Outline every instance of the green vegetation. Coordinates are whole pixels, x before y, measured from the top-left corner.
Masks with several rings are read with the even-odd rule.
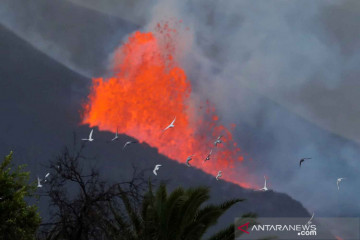
[[[210,189],[206,187],[200,187],[184,189],[181,186],[168,194],[165,183],[157,184],[157,190],[153,192],[154,185],[144,179],[143,171],[138,172],[134,166],[134,175],[130,180],[111,184],[101,179],[99,172],[93,168],[85,168],[81,164],[81,159],[86,159],[82,153],[83,145],[78,152],[71,152],[66,148],[49,166],[51,174],[44,185],[41,195],[48,198],[50,215],[49,222],[41,222],[36,206],[28,204],[25,200],[35,196],[34,193],[37,188],[35,183],[29,184],[29,172],[24,172],[24,165],[14,167],[12,163],[12,153],[5,157],[0,166],[0,239],[31,240],[35,239],[60,240],[88,240],[92,239],[121,240],[194,240],[205,239],[205,235],[211,226],[215,225],[220,217],[235,204],[244,200],[242,199],[233,199],[220,204],[206,204],[210,199]],[[234,225],[232,224],[207,239],[212,240],[234,240]],[[243,217],[256,217],[252,213]]]
[[[16,167],[12,166],[12,152],[7,156],[5,157],[0,166],[0,233],[1,239],[11,239],[22,240],[35,239],[35,234],[41,221],[36,206],[30,206],[25,202],[25,197],[32,197],[36,187],[35,183],[29,185],[29,172],[23,171],[24,165]]]
[[[151,185],[149,183],[149,189],[142,202],[140,212],[132,206],[131,202],[126,194],[121,194],[122,201],[125,207],[126,215],[120,210],[111,207],[114,217],[114,221],[107,223],[108,231],[111,235],[113,239],[144,240],[169,240],[167,239],[178,240],[182,239],[195,240],[202,239],[208,228],[214,225],[223,213],[236,203],[243,201],[243,199],[233,199],[218,205],[209,205],[203,206],[204,203],[210,199],[209,189],[204,187],[190,188],[186,190],[180,187],[168,195],[165,184],[161,184],[154,195]],[[212,240],[218,240],[234,239],[234,226],[230,225],[229,227],[210,238]],[[122,193],[122,189],[118,189]]]

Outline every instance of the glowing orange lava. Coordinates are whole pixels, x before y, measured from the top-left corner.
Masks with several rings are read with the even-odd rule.
[[[191,100],[191,84],[184,71],[176,60],[177,52],[176,36],[178,32],[166,25],[158,25],[155,32],[144,33],[137,31],[130,36],[125,44],[117,49],[114,55],[113,76],[105,79],[101,78],[93,79],[92,89],[87,102],[84,106],[83,124],[88,124],[92,126],[98,126],[100,130],[116,131],[117,127],[120,133],[126,134],[157,148],[160,153],[180,162],[185,163],[186,158],[190,155],[195,154],[191,165],[215,176],[219,170],[223,170],[223,179],[248,187],[243,178],[239,180],[239,175],[235,171],[235,165],[243,159],[229,129],[219,124],[219,118],[215,113],[215,108],[209,104],[204,111],[193,104]],[[213,143],[219,135],[223,135],[224,143],[215,148]],[[175,127],[163,132],[164,128],[170,124],[176,116]],[[203,162],[210,150],[213,149],[211,160]]]

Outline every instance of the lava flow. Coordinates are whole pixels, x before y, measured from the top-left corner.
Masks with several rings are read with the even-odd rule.
[[[244,179],[238,179],[234,166],[243,159],[229,129],[219,124],[219,118],[215,113],[215,109],[207,103],[207,107],[203,110],[195,106],[191,100],[191,84],[187,77],[185,72],[179,65],[176,59],[178,51],[176,41],[178,32],[166,24],[157,26],[156,31],[144,33],[137,31],[128,38],[127,42],[116,50],[113,61],[113,77],[94,79],[90,94],[87,101],[84,105],[84,110],[82,123],[92,126],[98,126],[100,130],[106,130],[115,132],[118,127],[119,133],[124,133],[157,148],[160,153],[180,162],[185,163],[186,158],[190,155],[195,155],[190,163],[194,167],[200,168],[204,171],[215,176],[219,170],[223,170],[223,179],[246,187],[250,187]],[[223,135],[223,143],[215,148],[214,142],[219,135]],[[171,123],[176,116],[175,127],[163,132],[163,129]],[[204,163],[206,156],[210,151],[213,148],[211,159]]]

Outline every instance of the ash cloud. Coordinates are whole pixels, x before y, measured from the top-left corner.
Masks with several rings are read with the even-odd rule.
[[[243,165],[239,166],[239,172],[246,168],[252,175],[252,180],[262,184],[263,174],[268,176],[270,186],[278,191],[282,191],[303,202],[309,210],[327,216],[360,215],[360,206],[350,199],[360,197],[356,189],[360,182],[357,172],[360,167],[358,159],[360,135],[360,112],[357,105],[360,99],[358,92],[360,86],[358,64],[360,55],[359,40],[360,5],[358,1],[304,1],[300,0],[288,1],[237,1],[194,0],[182,1],[166,0],[150,1],[146,3],[108,0],[101,3],[93,1],[71,0],[79,5],[92,9],[77,18],[70,13],[76,6],[55,9],[62,14],[56,14],[48,1],[35,1],[5,0],[0,12],[1,22],[40,49],[71,68],[90,76],[101,75],[106,69],[108,57],[126,34],[139,27],[146,30],[152,30],[156,22],[172,18],[181,19],[190,30],[181,39],[184,51],[181,59],[193,85],[195,99],[209,99],[215,103],[223,123],[237,123],[236,135],[240,145],[248,155]],[[132,24],[129,28],[123,27],[121,19],[114,20],[101,15],[105,13],[122,17]],[[336,181],[337,177],[346,177],[341,193],[337,191]],[[301,170],[298,166],[298,158],[313,157]],[[54,6],[62,5],[56,0],[50,2]],[[89,16],[95,18],[93,22],[84,21]]]
[[[105,74],[108,66],[108,56],[119,44],[119,42],[124,36],[138,27],[135,23],[124,20],[120,18],[111,17],[98,11],[81,7],[68,1],[58,0],[51,1],[43,0],[4,0],[1,2],[0,15],[0,23],[30,43],[39,50],[70,68],[88,77],[100,76]]]
[[[237,137],[240,144],[252,159],[239,166],[239,173],[245,166],[253,175],[253,180],[262,184],[262,176],[267,175],[274,189],[285,192],[302,201],[310,210],[326,216],[360,215],[360,205],[351,203],[350,199],[360,197],[355,189],[360,183],[360,179],[356,173],[360,166],[357,160],[360,135],[359,125],[360,115],[357,105],[360,99],[359,90],[359,71],[356,65],[359,59],[359,31],[357,24],[360,19],[360,4],[356,1],[230,1],[223,2],[204,0],[192,1],[159,1],[152,11],[152,18],[148,20],[150,29],[154,22],[166,19],[169,15],[184,21],[184,25],[190,27],[193,37],[188,44],[188,50],[183,62],[194,86],[194,98],[209,99],[216,105],[224,123],[238,123]],[[349,180],[340,193],[336,187],[336,178],[348,175]],[[303,168],[299,169],[298,162],[301,157],[313,157]]]

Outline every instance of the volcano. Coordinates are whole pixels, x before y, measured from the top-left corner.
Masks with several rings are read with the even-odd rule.
[[[3,133],[0,138],[0,152],[3,156],[13,149],[15,160],[19,163],[26,163],[35,181],[37,175],[45,171],[44,164],[61,150],[64,145],[72,145],[73,131],[80,137],[89,135],[89,126],[78,126],[81,120],[79,114],[83,101],[89,93],[91,80],[84,77],[68,69],[63,65],[40,52],[5,28],[1,25],[0,30],[0,73],[1,83],[0,92],[1,108],[4,113],[0,121],[0,131]],[[113,133],[94,129],[94,144],[86,149],[86,154],[95,157],[89,160],[89,164],[95,164],[100,168],[100,172],[112,181],[119,181],[130,176],[133,164],[142,169],[152,169],[154,164],[160,163],[164,166],[159,173],[158,181],[167,181],[170,190],[180,186],[211,186],[212,201],[217,202],[236,197],[244,198],[248,200],[236,206],[222,217],[214,231],[227,225],[237,217],[247,212],[256,212],[260,216],[296,216],[301,217],[310,216],[302,204],[285,194],[271,191],[263,193],[243,188],[236,184],[222,180],[216,181],[214,176],[195,168],[190,168],[159,153],[158,149],[144,143],[129,147],[126,151],[122,151],[122,143],[132,138],[126,135],[121,135],[117,144],[108,144],[107,141],[113,137]],[[41,199],[39,203],[42,216],[46,219],[47,204],[46,199]]]
[[[100,130],[117,131],[132,136],[157,148],[163,154],[182,163],[188,156],[193,155],[192,165],[215,176],[219,170],[224,171],[224,179],[248,187],[252,185],[245,181],[246,177],[245,173],[234,172],[234,167],[239,165],[244,158],[240,154],[240,149],[234,141],[230,129],[220,124],[214,108],[209,103],[204,112],[201,107],[194,106],[194,102],[191,98],[191,82],[187,78],[186,73],[177,61],[178,43],[178,29],[171,28],[168,23],[158,24],[154,32],[143,33],[138,31],[132,34],[124,45],[118,48],[114,55],[113,68],[114,76],[107,79],[99,78],[93,80],[92,89],[85,107],[83,123],[92,126],[98,126]],[[218,135],[222,137],[223,144],[215,147],[214,142]],[[164,131],[164,129],[174,118],[175,128]],[[208,152],[212,153],[212,161],[204,161]],[[204,104],[208,101],[204,100]]]
[[[151,82],[143,80],[144,74],[153,73],[153,63],[145,64],[149,69],[143,69],[138,65],[126,64],[127,48],[139,52],[132,43],[146,35],[145,46],[152,46],[145,53],[158,53],[158,47],[164,47],[157,32],[143,26],[136,26],[121,19],[60,0],[44,1],[4,0],[2,7],[0,37],[0,103],[2,114],[0,121],[0,154],[5,155],[13,149],[17,163],[27,163],[34,179],[45,170],[43,165],[57,154],[63,146],[72,144],[73,131],[79,138],[88,136],[90,128],[94,129],[95,142],[85,151],[92,157],[88,165],[97,165],[110,181],[118,181],[130,176],[133,164],[143,169],[151,169],[160,162],[163,166],[156,180],[169,182],[169,187],[211,185],[214,202],[238,196],[248,199],[218,223],[224,225],[243,212],[253,211],[262,216],[309,216],[298,200],[318,217],[360,216],[360,205],[350,199],[357,199],[360,194],[354,188],[360,184],[358,155],[360,155],[359,144],[334,133],[298,114],[281,101],[275,102],[256,88],[248,89],[245,85],[255,85],[265,89],[268,84],[288,96],[296,92],[284,90],[283,85],[301,84],[300,79],[310,80],[300,95],[306,98],[304,110],[329,119],[337,126],[355,132],[353,125],[344,123],[341,119],[356,123],[356,87],[357,79],[356,64],[348,68],[357,55],[356,51],[351,52],[352,57],[341,55],[334,63],[344,69],[344,75],[333,76],[340,86],[314,85],[313,79],[292,78],[293,73],[301,74],[306,69],[318,74],[312,76],[325,84],[329,68],[318,68],[316,64],[305,64],[303,56],[312,53],[320,65],[327,53],[322,56],[313,51],[301,51],[315,49],[336,53],[343,31],[348,37],[342,41],[343,46],[354,46],[350,41],[358,43],[354,28],[344,28],[355,22],[356,11],[345,11],[342,15],[352,16],[339,23],[342,27],[328,23],[324,26],[314,18],[297,15],[298,7],[282,8],[271,8],[270,15],[257,15],[263,4],[233,12],[232,17],[215,3],[205,6],[188,6],[190,20],[199,21],[199,25],[193,26],[195,45],[188,51],[182,51],[188,56],[184,64],[176,53],[151,58],[165,63],[165,71],[155,71],[160,78],[161,88],[153,83],[159,78],[149,75]],[[132,95],[127,95],[132,101],[125,101],[118,97],[119,85],[143,91],[134,95],[151,98],[152,105],[144,106],[142,100],[135,106],[143,110],[133,112]],[[285,194],[275,192],[259,193],[240,187],[248,184],[263,184],[265,174],[270,188]],[[110,98],[109,104],[121,117],[121,121],[110,115],[108,123],[102,115],[113,113],[100,105],[104,90]],[[158,118],[150,118],[153,124],[128,114],[151,114],[150,108],[154,111],[163,110]],[[124,133],[116,144],[107,144],[117,127]],[[339,192],[335,184],[338,176],[350,179]],[[185,165],[186,157],[198,151],[192,169]],[[299,170],[298,163],[301,157],[312,157],[313,161]],[[126,141],[136,139],[142,143],[120,151]],[[129,74],[139,73],[139,78],[122,75],[121,66],[129,66]],[[175,127],[156,138],[162,131],[176,116]],[[215,149],[211,162],[201,163],[211,148]],[[212,142],[220,135],[224,135],[224,143],[215,148]],[[134,79],[154,90],[152,95],[137,85]],[[47,204],[42,198],[39,203],[42,215],[46,215]],[[282,53],[292,52],[294,46],[295,55],[285,56],[290,65],[284,63]],[[222,170],[225,178],[215,181],[216,170]],[[228,72],[226,59],[231,56],[234,63]],[[176,109],[163,107],[161,96]],[[176,105],[166,93],[181,99]],[[229,151],[233,155],[219,159],[220,154]],[[234,0],[222,6],[233,9]],[[337,10],[330,6],[327,11],[332,16]],[[178,129],[189,135],[180,138]],[[330,28],[337,38],[327,36]],[[117,109],[113,102],[118,101],[123,108]],[[133,120],[128,124],[123,111]],[[197,7],[210,14],[198,14]],[[296,19],[307,19],[304,25],[300,24]],[[320,49],[313,41],[328,47]],[[316,10],[302,13],[322,14]],[[343,110],[351,108],[354,116]],[[192,141],[200,139],[201,147]],[[277,17],[279,26],[272,25]],[[191,97],[199,92],[196,101]],[[246,77],[236,76],[241,71]],[[236,154],[231,150],[241,148]],[[175,74],[173,79],[169,77],[169,73]],[[98,118],[93,113],[102,113]],[[227,18],[231,24],[226,27]],[[114,95],[107,92],[114,90]]]

